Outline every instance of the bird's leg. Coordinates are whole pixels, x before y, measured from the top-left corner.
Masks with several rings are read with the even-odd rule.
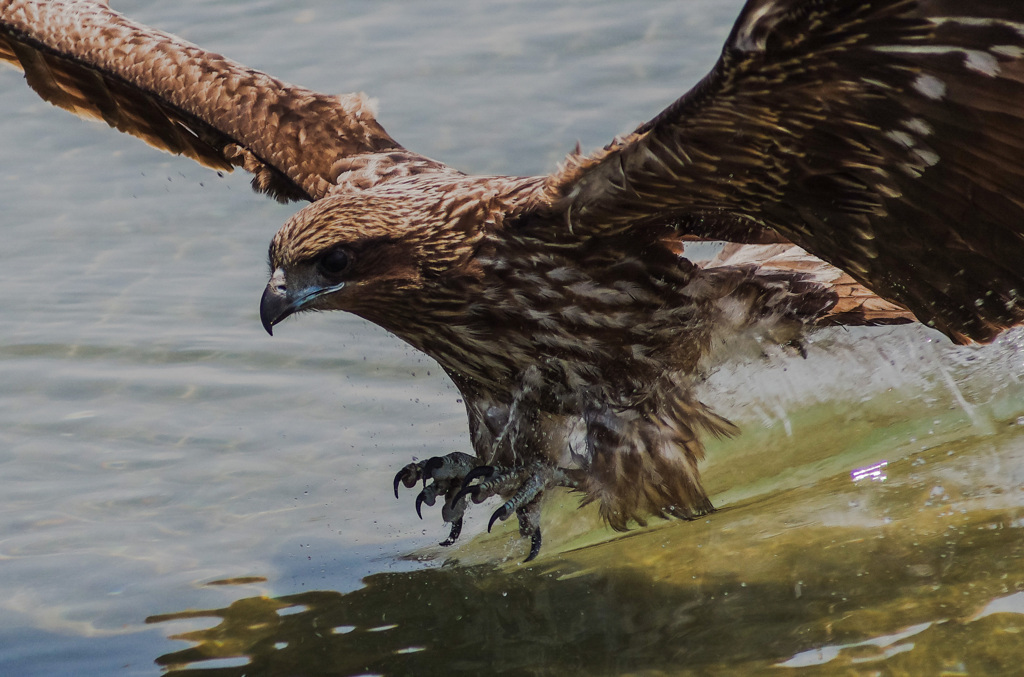
[[[551,466],[542,462],[535,462],[527,465],[515,467],[479,466],[467,474],[462,488],[452,502],[463,507],[462,498],[469,497],[476,505],[495,495],[512,495],[491,516],[488,525],[489,532],[496,521],[508,519],[514,512],[518,516],[521,535],[531,539],[530,553],[524,562],[529,562],[538,555],[541,545],[540,514],[540,497],[546,489],[553,486],[578,487],[579,483],[571,471]],[[482,478],[478,484],[469,484],[477,478]]]
[[[454,452],[445,456],[431,458],[421,461],[411,463],[402,468],[394,477],[394,492],[397,499],[400,483],[411,489],[418,481],[422,480],[426,489],[428,480],[445,483],[455,480],[462,481],[469,471],[478,466],[478,460],[473,456],[459,452]],[[427,504],[432,506],[437,495],[445,492],[437,490],[431,494]]]
[[[460,503],[457,496],[462,488],[465,478],[478,464],[476,457],[460,452],[455,452],[446,455],[408,464],[397,473],[394,479],[394,492],[397,499],[400,483],[411,489],[417,482],[422,480],[423,488],[416,498],[415,508],[418,516],[422,519],[421,507],[425,502],[429,507],[434,505],[438,496],[445,496],[445,501],[442,510],[442,519],[452,525],[449,537],[439,544],[445,546],[453,544],[461,533],[465,503]]]
[[[514,513],[518,517],[521,535],[531,539],[530,553],[525,561],[530,561],[538,555],[541,547],[540,512],[540,498],[547,488],[555,486],[578,488],[579,480],[574,471],[557,467],[538,461],[521,466],[500,466],[478,465],[478,458],[459,452],[408,464],[397,473],[394,479],[394,490],[397,498],[400,484],[410,488],[422,481],[423,488],[416,498],[415,508],[422,519],[422,504],[433,506],[439,496],[443,496],[442,516],[445,522],[451,523],[451,531],[448,538],[439,544],[445,546],[453,544],[460,534],[468,498],[476,505],[494,496],[509,497],[491,516],[488,525],[489,532],[496,521],[505,521]]]
[[[540,502],[539,496],[532,501],[521,507],[517,508],[516,512],[519,523],[520,533],[522,537],[530,537],[531,543],[529,554],[523,563],[533,560],[539,554],[542,543],[540,524]]]

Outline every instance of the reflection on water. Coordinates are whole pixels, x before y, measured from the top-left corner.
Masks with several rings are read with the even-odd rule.
[[[488,505],[469,517],[463,545],[450,551],[432,545],[448,534],[434,510],[417,520],[411,501],[390,498],[390,477],[410,458],[467,449],[464,413],[455,392],[432,363],[366,324],[340,314],[291,319],[269,340],[256,315],[269,237],[294,210],[251,194],[245,175],[220,177],[42,104],[11,71],[0,70],[0,224],[3,228],[0,374],[0,675],[152,675],[155,667],[193,675],[468,674],[1005,674],[1022,663],[1024,504],[1024,333],[1016,332],[982,349],[955,349],[921,328],[821,332],[810,341],[807,359],[779,355],[730,363],[711,376],[702,397],[744,428],[740,437],[711,445],[705,483],[722,511],[696,523],[665,523],[621,537],[603,528],[567,494],[550,501],[541,560],[523,568],[524,545],[507,523],[484,535]],[[381,100],[381,121],[402,144],[470,172],[529,174],[549,171],[576,142],[597,146],[658,111],[709,68],[742,0],[585,0],[441,0],[429,3],[371,0],[113,0],[115,8],[298,83],[331,92],[363,89]],[[853,480],[850,473],[885,462],[885,481]]]

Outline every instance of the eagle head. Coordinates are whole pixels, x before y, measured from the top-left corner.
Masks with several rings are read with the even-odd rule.
[[[260,313],[264,328],[271,334],[274,326],[292,314],[307,310],[347,310],[390,329],[423,287],[424,263],[434,259],[431,251],[428,219],[413,206],[401,200],[365,195],[344,195],[320,200],[297,212],[275,235],[269,249],[270,278],[261,300]]]

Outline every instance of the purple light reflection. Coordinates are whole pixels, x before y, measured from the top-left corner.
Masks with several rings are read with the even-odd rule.
[[[851,472],[851,481],[856,482],[866,479],[874,481],[884,481],[887,477],[884,470],[888,463],[886,459],[873,465],[856,469]]]

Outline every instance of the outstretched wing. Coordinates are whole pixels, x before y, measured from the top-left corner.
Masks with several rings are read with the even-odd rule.
[[[547,182],[543,212],[566,221],[575,234],[585,237],[632,229],[642,238],[643,226],[674,227],[683,233],[756,241],[764,229],[772,230],[843,270],[880,295],[900,303],[956,341],[989,340],[1024,317],[1024,2],[1005,0],[749,0],[714,70],[697,86],[654,119],[590,157],[572,156]]]
[[[160,149],[188,156],[207,166],[225,171],[239,165],[254,173],[253,187],[281,199],[319,199],[350,172],[371,167],[381,172],[402,161],[438,164],[404,151],[377,122],[366,98],[360,94],[330,96],[293,86],[169,35],[131,21],[96,0],[0,0],[0,58],[23,69],[29,85],[43,98],[82,117],[97,118]]]

